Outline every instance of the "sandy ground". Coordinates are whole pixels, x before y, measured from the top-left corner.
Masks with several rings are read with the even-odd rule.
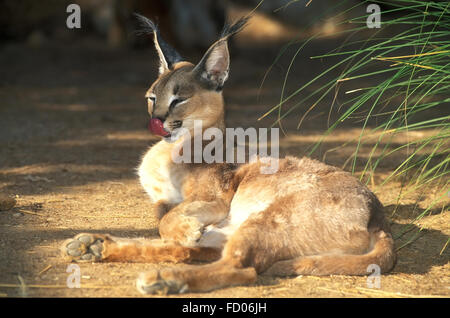
[[[0,192],[16,198],[18,203],[14,209],[0,212],[0,296],[113,297],[140,297],[133,284],[138,274],[153,266],[175,266],[170,264],[81,263],[81,288],[67,289],[68,265],[60,257],[59,246],[66,239],[80,232],[97,232],[130,237],[157,236],[157,222],[152,213],[152,206],[139,184],[135,171],[141,156],[156,139],[146,131],[147,116],[144,93],[155,77],[155,56],[150,48],[143,50],[109,50],[91,39],[63,45],[49,44],[40,48],[31,48],[22,44],[10,44],[0,49],[1,80],[0,93]],[[370,184],[386,207],[386,213],[392,224],[399,248],[422,228],[417,240],[398,250],[399,260],[393,272],[381,277],[381,289],[367,287],[367,277],[342,276],[274,278],[260,277],[255,285],[222,289],[210,293],[182,295],[188,297],[376,297],[450,296],[450,248],[444,248],[450,233],[450,214],[441,203],[404,234],[399,236],[405,228],[437,195],[433,187],[422,197],[417,193],[412,193],[396,202],[401,186],[398,180],[381,187],[376,187],[405,157],[400,154],[381,165]],[[233,51],[231,77],[224,93],[227,104],[227,118],[229,127],[268,126],[275,120],[273,116],[257,123],[257,118],[278,102],[284,74],[289,58],[275,67],[260,90],[260,84],[265,72],[277,54],[279,48],[235,47]],[[326,127],[326,114],[312,114],[299,131],[295,129],[299,117],[298,113],[283,124],[289,135],[281,139],[281,155],[304,155],[307,148],[315,142]],[[291,91],[308,80],[324,65],[322,61],[310,62],[309,56],[322,52],[325,46],[333,47],[341,42],[340,38],[315,42],[299,56],[289,80]],[[357,136],[359,129],[357,124],[350,124],[336,131],[315,156],[322,159],[325,152]],[[326,154],[325,162],[341,167],[351,153],[355,143]],[[371,144],[361,148],[361,160],[357,161],[357,171],[361,170]]]

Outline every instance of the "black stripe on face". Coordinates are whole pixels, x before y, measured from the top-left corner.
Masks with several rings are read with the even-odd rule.
[[[175,86],[173,91],[173,95],[177,95],[179,91],[180,87],[178,84],[176,85]]]
[[[166,120],[170,113],[171,109],[169,109],[166,113],[163,119],[163,122]]]

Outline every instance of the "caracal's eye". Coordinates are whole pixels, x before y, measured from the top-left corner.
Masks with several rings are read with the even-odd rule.
[[[170,100],[169,109],[172,109],[177,106],[183,104],[189,100],[189,98],[184,98],[176,96],[175,96]]]
[[[170,110],[171,109],[185,101],[184,99],[180,98],[176,98],[172,100],[169,106]]]
[[[154,109],[155,102],[156,100],[156,96],[152,95],[148,96],[146,96],[147,101],[148,113],[152,116]]]

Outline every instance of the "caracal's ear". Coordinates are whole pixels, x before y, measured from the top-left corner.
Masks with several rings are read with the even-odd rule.
[[[135,33],[142,34],[146,34],[153,33],[154,37],[154,43],[160,60],[159,75],[171,69],[174,64],[183,60],[179,53],[162,39],[159,30],[155,24],[149,19],[139,14],[134,13],[135,18],[136,17],[140,24],[141,29]]]
[[[232,25],[225,25],[219,40],[214,43],[207,51],[199,63],[195,67],[193,71],[197,78],[210,89],[220,91],[228,77],[230,60],[227,40],[233,35],[240,31],[246,24],[250,17],[245,17],[240,19]]]

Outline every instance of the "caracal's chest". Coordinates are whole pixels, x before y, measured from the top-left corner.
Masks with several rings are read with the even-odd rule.
[[[171,159],[171,153],[173,145],[163,141],[160,141],[148,150],[144,156],[138,170],[140,181],[143,187],[153,202],[164,201],[168,203],[177,204],[183,201],[183,197],[181,189],[184,176],[183,175],[180,166],[174,163]]]

